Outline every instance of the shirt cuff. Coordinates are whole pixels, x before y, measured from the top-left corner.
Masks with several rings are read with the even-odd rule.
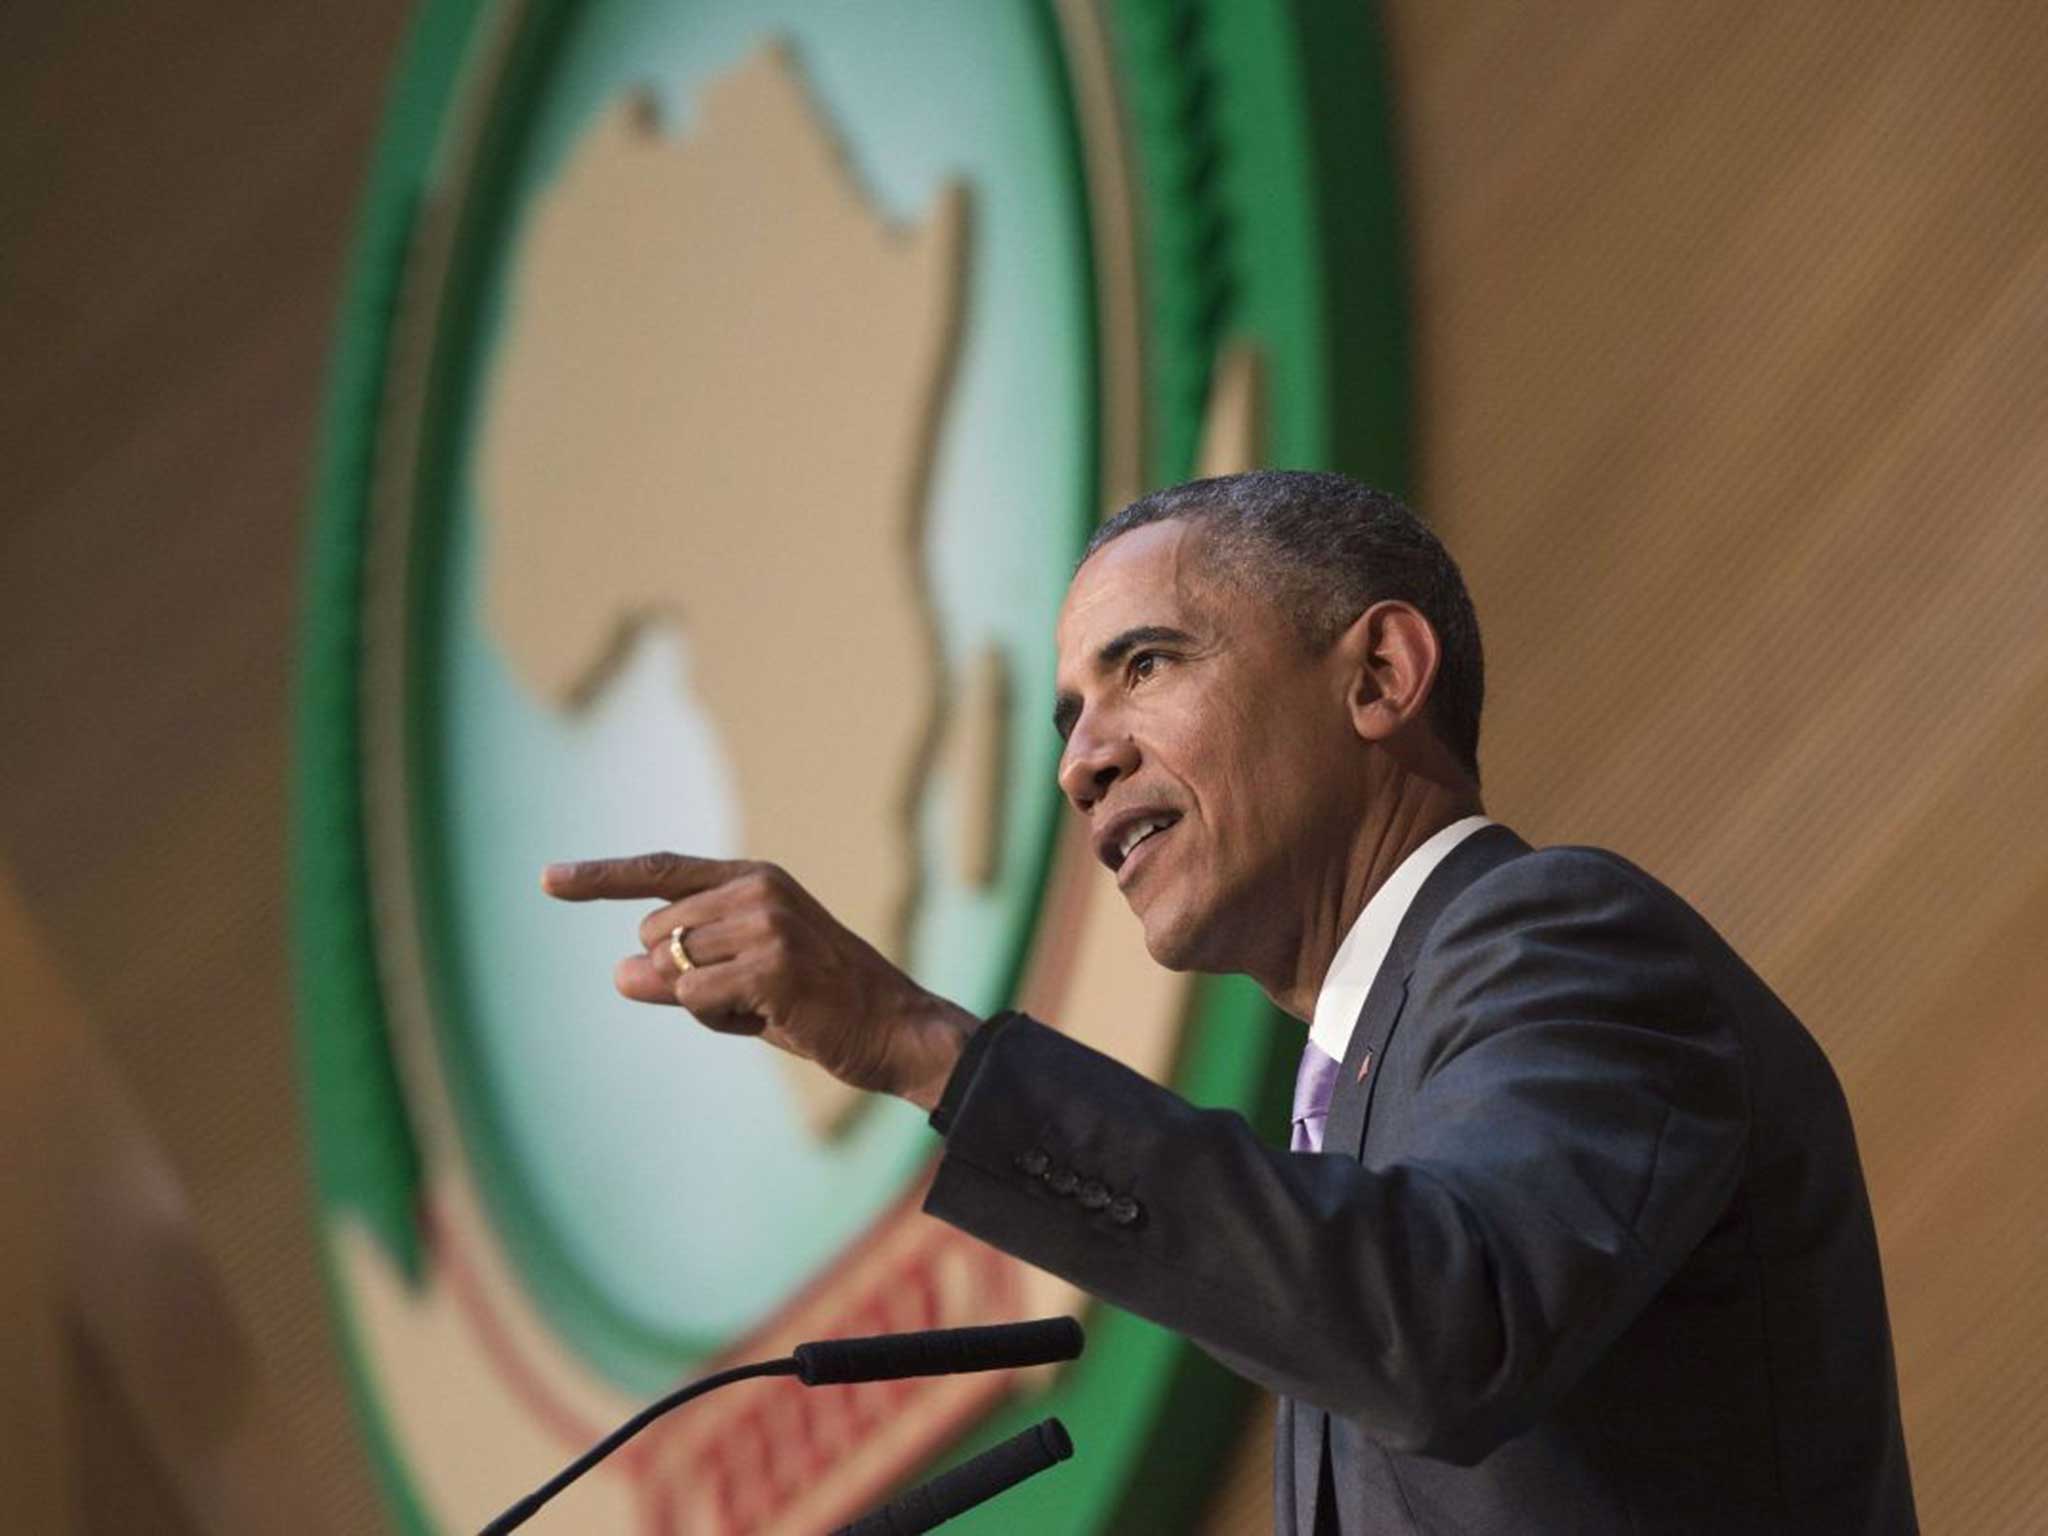
[[[990,1018],[969,1038],[943,1090],[939,1101],[929,1116],[928,1125],[942,1136],[948,1133],[961,1106],[967,1097],[982,1060],[997,1034],[1016,1014],[1005,1011]]]

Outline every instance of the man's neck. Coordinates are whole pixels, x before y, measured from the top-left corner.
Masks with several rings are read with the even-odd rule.
[[[1468,784],[1447,784],[1405,775],[1392,793],[1377,800],[1374,812],[1360,825],[1343,863],[1311,898],[1291,971],[1275,985],[1260,983],[1277,1006],[1304,1023],[1312,1018],[1317,997],[1338,949],[1375,892],[1412,853],[1444,827],[1483,810],[1477,790]]]

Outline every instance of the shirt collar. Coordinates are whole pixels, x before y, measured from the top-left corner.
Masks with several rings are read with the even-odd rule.
[[[1368,993],[1388,953],[1401,922],[1427,878],[1448,855],[1468,837],[1494,823],[1484,815],[1472,815],[1445,826],[1412,851],[1372,895],[1337,950],[1317,997],[1309,1038],[1333,1059],[1343,1060]]]

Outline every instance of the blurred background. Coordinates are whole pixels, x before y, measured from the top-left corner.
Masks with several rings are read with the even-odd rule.
[[[1996,0],[1544,5],[1392,0],[1377,10],[1407,274],[1407,490],[1464,564],[1485,627],[1491,677],[1483,748],[1490,810],[1538,842],[1595,842],[1627,853],[1699,905],[1823,1040],[1854,1108],[1884,1251],[1909,1448],[1927,1530],[2018,1534],[2048,1525],[2048,1233],[2036,1184],[2048,1153],[2048,461],[2048,19]],[[16,1328],[0,1371],[15,1529],[372,1532],[399,1528],[359,1428],[326,1283],[294,1025],[288,844],[316,453],[352,245],[411,14],[394,0],[141,7],[17,0],[0,19],[0,1001],[5,1287]],[[1205,1530],[1267,1529],[1266,1403],[1243,1400]]]

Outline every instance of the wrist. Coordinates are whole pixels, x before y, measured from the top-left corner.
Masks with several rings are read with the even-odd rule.
[[[929,1114],[936,1108],[968,1041],[981,1026],[981,1020],[960,1006],[928,993],[909,1022],[909,1032],[915,1041],[902,1085],[896,1091],[897,1095]]]

